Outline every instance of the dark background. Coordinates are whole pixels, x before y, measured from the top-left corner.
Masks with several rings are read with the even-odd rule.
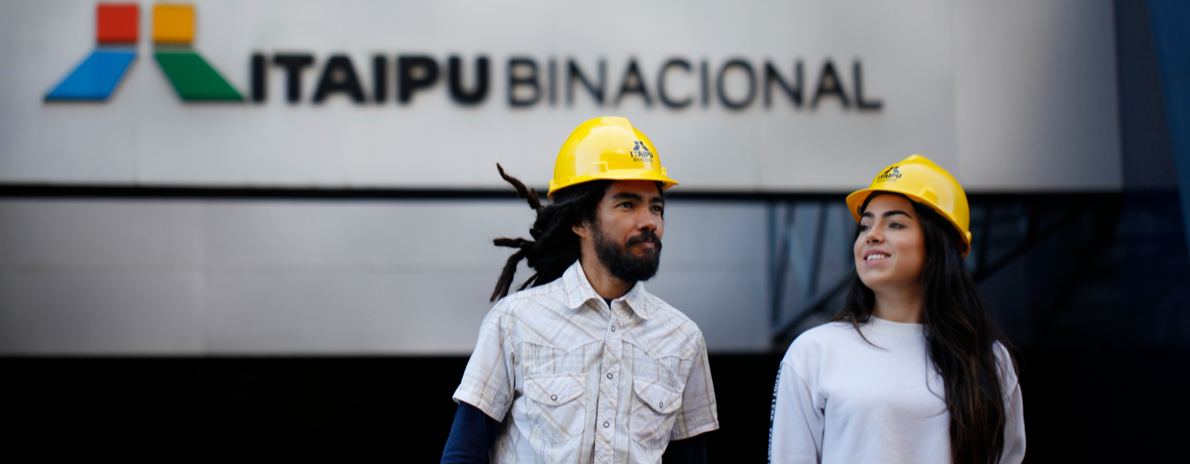
[[[460,378],[467,359],[459,357],[389,358],[287,357],[251,358],[5,359],[6,408],[5,461],[62,462],[129,461],[172,462],[438,462],[455,410],[450,397]],[[1054,349],[1021,351],[1021,379],[1025,406],[1028,462],[1185,462],[1188,456],[1180,441],[1186,437],[1190,406],[1185,387],[1190,386],[1186,352],[1159,350],[1119,350]],[[780,354],[766,355],[714,355],[710,358],[722,429],[708,434],[708,454],[711,462],[766,462],[772,384]]]

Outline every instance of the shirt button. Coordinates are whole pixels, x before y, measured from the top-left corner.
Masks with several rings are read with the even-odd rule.
[[[612,332],[616,332],[614,331],[616,330],[614,326],[612,326],[611,329]]]
[[[610,423],[605,421],[603,424],[604,427],[607,428],[610,426]]]
[[[607,376],[608,379],[612,379],[613,378],[613,374],[612,373],[608,373]]]
[[[557,399],[557,395],[551,395],[551,400],[556,401]]]

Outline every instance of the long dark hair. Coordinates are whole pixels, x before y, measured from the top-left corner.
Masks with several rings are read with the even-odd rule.
[[[498,163],[498,171],[503,179],[513,185],[519,197],[527,200],[530,207],[536,211],[537,217],[530,231],[533,240],[521,238],[497,238],[492,242],[498,246],[520,249],[508,258],[490,300],[495,301],[509,294],[518,263],[523,259],[527,259],[527,263],[535,272],[517,290],[521,290],[551,282],[562,276],[567,268],[580,258],[581,248],[579,237],[571,230],[572,226],[582,223],[597,224],[596,208],[613,181],[607,180],[590,181],[563,188],[554,193],[554,201],[548,205],[543,205],[535,189],[528,188],[519,180],[506,174]]]
[[[944,381],[945,401],[949,413],[951,450],[953,463],[996,463],[1003,450],[1006,419],[1001,380],[1008,373],[1001,373],[996,361],[994,345],[997,340],[1008,346],[983,304],[973,280],[963,261],[960,248],[962,244],[958,231],[943,217],[927,205],[911,201],[924,234],[925,256],[921,279],[923,306],[921,315],[929,356]],[[857,329],[871,317],[875,304],[875,295],[858,277],[854,269],[842,295],[842,306],[831,321],[848,321]],[[861,214],[869,203],[878,193],[869,197],[860,209]]]

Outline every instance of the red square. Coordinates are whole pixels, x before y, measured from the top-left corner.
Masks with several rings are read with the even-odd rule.
[[[100,3],[97,7],[97,39],[99,43],[134,43],[138,41],[139,23],[139,5],[134,3]]]

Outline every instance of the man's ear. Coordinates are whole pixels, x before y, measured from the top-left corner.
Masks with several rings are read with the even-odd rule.
[[[589,238],[589,232],[590,230],[587,221],[584,220],[579,222],[572,226],[572,231],[581,238]]]

